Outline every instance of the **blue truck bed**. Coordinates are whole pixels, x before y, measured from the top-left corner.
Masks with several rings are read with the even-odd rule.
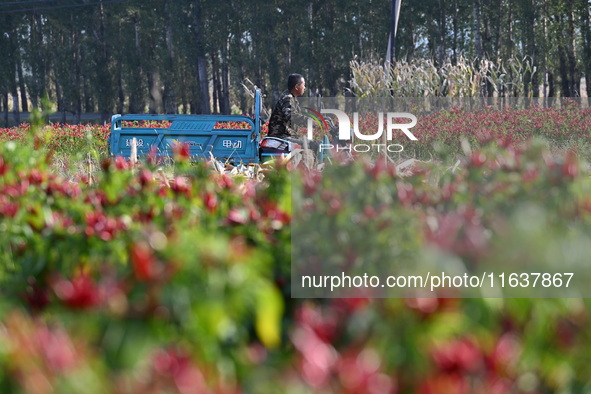
[[[255,94],[255,113],[254,118],[238,115],[151,115],[139,114],[113,115],[112,120],[109,147],[111,155],[130,158],[133,138],[136,138],[137,152],[139,156],[148,154],[154,149],[158,156],[172,156],[172,149],[175,144],[184,143],[189,145],[191,157],[208,159],[213,155],[217,160],[235,163],[259,163],[259,146],[262,121],[260,115],[261,97],[259,89]],[[229,129],[216,127],[217,122],[244,122],[250,125],[250,129]],[[169,127],[133,127],[129,125],[144,124],[140,122],[169,122]]]

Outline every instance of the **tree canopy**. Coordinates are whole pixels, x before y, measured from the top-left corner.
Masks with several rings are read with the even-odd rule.
[[[247,78],[260,87],[267,96],[267,104],[272,104],[283,89],[288,74],[296,71],[305,75],[312,94],[335,95],[344,93],[351,77],[350,62],[356,58],[383,61],[387,52],[391,3],[387,0],[352,1],[348,0],[269,1],[221,0],[31,0],[0,2],[0,48],[4,55],[0,59],[0,106],[2,110],[27,111],[46,95],[65,113],[100,112],[106,120],[113,112],[194,113],[231,113],[233,103],[236,111],[248,111],[247,101],[240,83]],[[581,94],[580,78],[591,75],[591,21],[589,0],[428,0],[419,2],[402,2],[395,53],[400,60],[427,58],[437,63],[456,62],[460,56],[473,59],[486,58],[491,60],[528,57],[537,70],[531,81],[534,96],[539,95],[539,87],[546,83],[545,95],[554,96],[577,96]]]

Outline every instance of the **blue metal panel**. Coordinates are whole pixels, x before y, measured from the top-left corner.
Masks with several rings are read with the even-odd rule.
[[[228,160],[235,163],[256,163],[260,160],[258,153],[261,127],[260,108],[261,103],[260,90],[256,90],[255,99],[255,114],[254,118],[243,116],[213,115],[150,115],[140,114],[114,115],[112,119],[111,134],[109,140],[110,154],[117,156],[130,157],[132,141],[136,137],[138,155],[145,155],[155,148],[159,156],[172,156],[172,147],[177,143],[185,143],[189,145],[191,156],[208,159],[211,153],[215,158],[223,161]],[[168,128],[150,127],[123,127],[123,121],[153,121],[157,122],[166,121],[171,122]],[[214,129],[217,122],[247,122],[251,129]]]

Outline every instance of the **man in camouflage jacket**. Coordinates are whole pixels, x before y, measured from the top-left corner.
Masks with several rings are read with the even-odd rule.
[[[285,139],[303,146],[304,144],[304,137],[298,135],[296,131],[298,127],[305,127],[307,124],[307,117],[302,114],[297,98],[303,95],[306,89],[304,76],[298,74],[292,74],[288,77],[287,90],[283,92],[275,106],[269,120],[269,136]],[[310,148],[316,151],[318,144],[313,141],[307,141]]]

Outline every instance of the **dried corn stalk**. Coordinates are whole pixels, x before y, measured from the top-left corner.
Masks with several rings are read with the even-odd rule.
[[[496,63],[488,59],[472,60],[460,56],[454,64],[449,60],[438,66],[431,60],[421,59],[414,59],[410,61],[401,60],[392,64],[373,61],[360,61],[356,59],[350,62],[350,66],[352,77],[350,81],[350,91],[358,97],[386,97],[390,96],[403,97],[443,96],[448,97],[475,97],[482,96],[517,97],[527,95],[532,96],[531,81],[536,71],[531,58],[527,57],[520,59],[514,57],[504,62],[499,59]]]

